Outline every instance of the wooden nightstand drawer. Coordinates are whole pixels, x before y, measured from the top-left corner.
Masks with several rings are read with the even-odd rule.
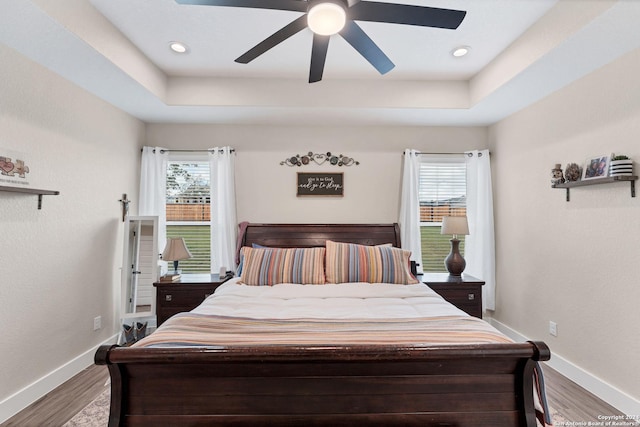
[[[455,277],[444,274],[431,273],[431,274],[423,274],[422,281],[449,302],[470,315],[475,317],[482,318],[482,287],[485,282],[467,275],[460,277]]]
[[[438,288],[436,292],[455,305],[462,304],[471,304],[475,305],[477,300],[481,299],[481,292],[477,289],[473,288],[455,289],[448,289]]]
[[[202,302],[205,298],[214,292],[210,290],[189,290],[177,289],[164,290],[160,290],[158,294],[159,295],[159,299],[164,307],[172,307],[195,306]]]
[[[158,309],[156,313],[157,317],[158,327],[167,320],[173,316],[179,313],[186,312],[190,311],[193,308],[187,307],[174,307],[170,308],[162,308]]]
[[[458,308],[464,311],[471,316],[482,318],[482,308],[480,305],[476,304],[465,304],[455,303],[451,301],[449,301],[453,304]]]
[[[209,296],[214,293],[215,289],[231,277],[229,276],[221,278],[216,274],[203,274],[199,275],[183,274],[179,282],[159,282],[153,283],[157,290],[156,295],[156,310],[158,327],[169,318],[177,313],[191,311],[201,303]]]

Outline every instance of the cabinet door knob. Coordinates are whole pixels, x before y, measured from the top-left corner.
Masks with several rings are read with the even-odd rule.
[[[471,293],[469,293],[468,296],[468,300],[473,301],[471,300],[475,300],[475,294]]]
[[[172,296],[171,294],[167,294],[166,296],[165,294],[165,301],[172,301]]]

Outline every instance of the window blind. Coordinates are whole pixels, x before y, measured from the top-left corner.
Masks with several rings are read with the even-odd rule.
[[[167,168],[167,201],[166,205],[167,227],[166,232],[168,237],[184,237],[187,247],[193,256],[190,260],[180,261],[180,268],[183,273],[209,273],[211,264],[210,235],[210,181],[209,162],[169,161]]]
[[[444,260],[450,251],[450,236],[440,234],[443,216],[466,216],[466,166],[464,158],[461,154],[460,156],[425,156],[421,163],[419,177],[419,192],[423,272],[445,272]],[[460,240],[460,251],[464,255],[464,236],[457,236]]]

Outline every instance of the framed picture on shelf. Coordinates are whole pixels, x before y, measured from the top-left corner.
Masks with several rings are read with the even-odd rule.
[[[33,175],[30,169],[31,161],[33,157],[24,153],[12,151],[0,147],[0,185],[21,188],[27,188],[32,186],[32,182]]]
[[[601,155],[599,156],[593,156],[586,159],[584,165],[583,169],[582,178],[584,180],[603,178],[608,176],[610,157],[609,155]]]

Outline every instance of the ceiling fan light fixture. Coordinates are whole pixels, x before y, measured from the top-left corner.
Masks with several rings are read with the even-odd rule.
[[[468,46],[459,46],[452,50],[451,54],[455,57],[462,57],[466,55],[470,52],[471,48]]]
[[[346,22],[346,12],[344,7],[336,3],[330,2],[323,2],[315,5],[310,8],[307,15],[307,22],[309,27],[315,34],[328,36],[338,33],[343,29]]]

